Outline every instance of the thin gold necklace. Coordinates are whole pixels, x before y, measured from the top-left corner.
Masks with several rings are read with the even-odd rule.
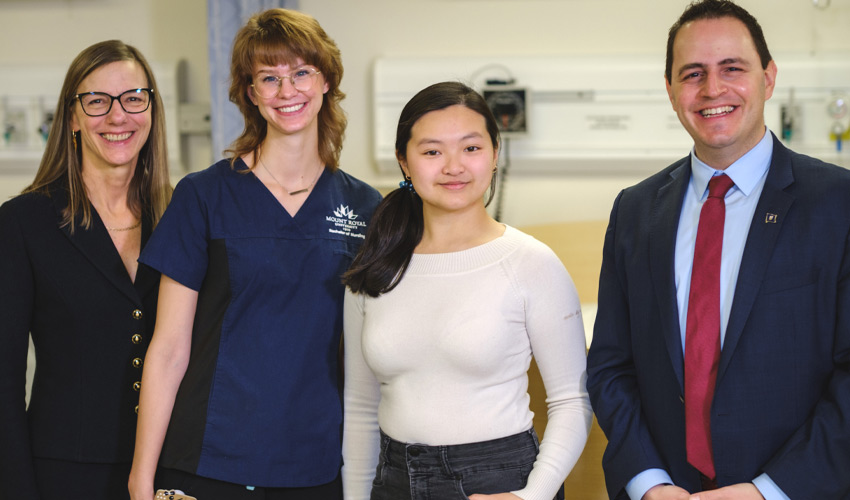
[[[282,184],[275,176],[266,166],[263,161],[261,156],[259,156],[259,161],[264,170],[269,174],[272,178],[288,195],[292,196],[308,192],[313,186],[317,181],[321,174],[324,169],[323,168],[319,168],[316,176],[312,182],[308,186],[291,192],[285,187]]]
[[[116,232],[133,230],[134,229],[138,228],[141,224],[141,219],[134,224],[130,226],[121,228],[117,228],[107,227],[105,228],[109,231],[116,231]]]

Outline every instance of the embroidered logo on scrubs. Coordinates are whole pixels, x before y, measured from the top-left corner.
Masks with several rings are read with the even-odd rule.
[[[357,221],[358,215],[351,209],[347,206],[341,205],[333,211],[333,216],[326,216],[326,221],[331,222],[334,227],[328,229],[330,233],[338,234],[342,234],[349,237],[364,239],[366,223],[362,221]]]
[[[355,220],[358,216],[347,206],[342,205],[333,211],[334,215],[339,218],[346,218],[350,220]]]

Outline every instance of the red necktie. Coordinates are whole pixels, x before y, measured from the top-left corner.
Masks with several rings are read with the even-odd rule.
[[[709,183],[709,194],[701,209],[695,246],[686,325],[685,358],[685,377],[686,448],[688,462],[709,478],[714,479],[716,475],[711,442],[710,416],[720,355],[720,279],[721,257],[725,216],[725,194],[735,183],[726,175],[713,176]]]

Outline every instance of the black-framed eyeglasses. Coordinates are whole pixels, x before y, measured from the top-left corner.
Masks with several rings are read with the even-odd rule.
[[[87,92],[76,94],[73,99],[78,99],[85,114],[93,117],[107,115],[110,111],[114,101],[118,101],[121,107],[126,113],[135,114],[144,112],[149,108],[154,90],[149,88],[138,88],[128,90],[116,96],[111,95],[103,92]]]
[[[313,67],[305,67],[295,70],[292,74],[280,76],[262,73],[254,77],[252,85],[258,95],[264,98],[270,98],[276,96],[280,91],[283,79],[288,79],[296,90],[302,92],[310,90],[315,83],[317,75],[321,73],[319,70]]]

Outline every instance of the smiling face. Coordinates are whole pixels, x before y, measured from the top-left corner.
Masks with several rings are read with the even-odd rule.
[[[151,127],[151,107],[141,113],[131,114],[125,112],[117,101],[113,102],[111,109],[106,115],[94,117],[85,114],[78,100],[73,105],[71,120],[72,131],[79,131],[82,151],[82,169],[110,169],[121,167],[135,168],[140,151],[148,139]],[[81,83],[77,89],[77,93],[90,92],[102,92],[116,96],[128,90],[150,87],[143,69],[136,61],[117,61],[100,67],[91,72]]]
[[[252,103],[257,106],[260,113],[267,122],[269,135],[291,135],[306,132],[317,134],[318,130],[317,116],[322,106],[324,94],[328,91],[329,87],[322,74],[316,75],[313,85],[308,90],[300,91],[294,88],[291,80],[284,76],[293,74],[301,69],[309,69],[314,67],[306,64],[299,58],[293,65],[283,64],[272,66],[256,64],[253,73],[253,80],[257,81],[269,77],[282,77],[279,90],[276,95],[269,97],[263,97],[257,94],[252,86],[248,86],[247,90],[248,96]]]
[[[666,83],[670,101],[682,124],[694,140],[697,157],[714,168],[724,169],[754,147],[765,134],[764,102],[772,96],[776,74],[776,66],[772,60],[763,70],[750,33],[742,22],[732,17],[714,19],[702,19],[688,23],[681,27],[674,40],[671,81]]]
[[[406,148],[405,157],[399,157],[399,162],[406,176],[410,177],[415,190],[422,200],[424,213],[453,212],[469,210],[484,210],[484,194],[489,187],[497,159],[497,153],[487,129],[484,116],[462,105],[454,105],[443,109],[429,112],[417,120],[411,129],[411,135]]]

